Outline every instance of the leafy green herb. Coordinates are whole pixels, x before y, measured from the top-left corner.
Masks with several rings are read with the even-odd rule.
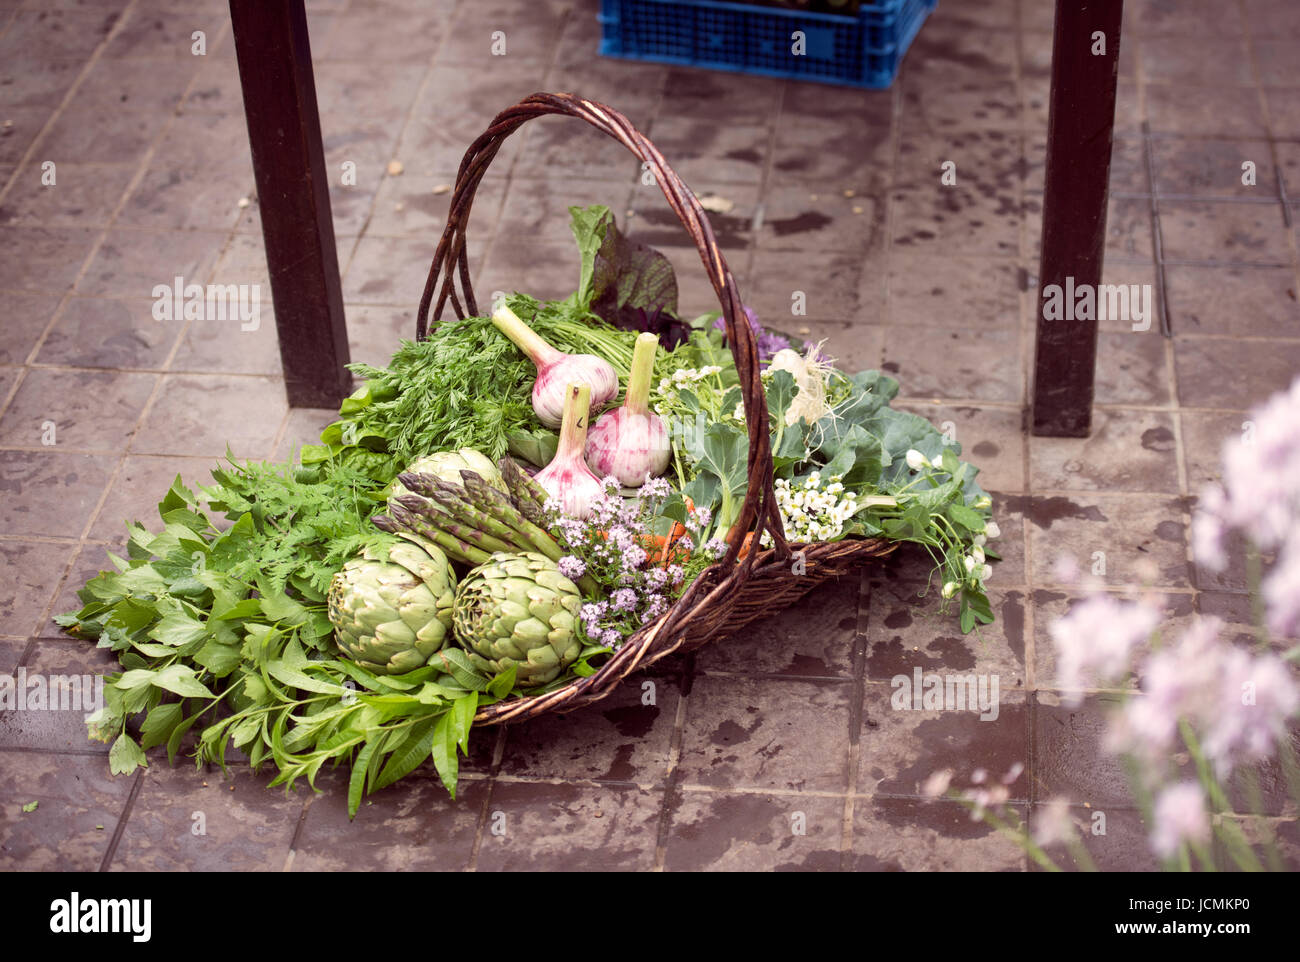
[[[455,791],[458,749],[463,753],[475,710],[507,694],[509,687],[466,671],[451,651],[440,667],[426,667],[403,676],[376,676],[337,656],[324,602],[330,574],[370,538],[387,538],[367,525],[381,487],[342,463],[326,462],[321,479],[307,484],[283,466],[233,464],[214,473],[216,484],[203,490],[206,497],[235,522],[221,530],[204,512],[200,499],[177,479],[158,508],[164,530],[154,535],[138,524],[131,526],[127,559],[113,558],[114,570],[104,571],[81,590],[82,610],[57,619],[64,627],[116,652],[125,670],[107,679],[104,707],[87,721],[92,736],[111,743],[109,769],[119,775],[147,765],[146,750],[164,744],[172,762],[192,730],[196,734],[195,759],[225,766],[231,749],[243,752],[254,767],[273,761],[279,772],[272,784],[290,785],[304,776],[311,785],[323,765],[353,762],[348,805],[354,815],[362,793],[388,785],[431,757],[450,791]],[[141,718],[137,733],[127,730],[132,718]]]

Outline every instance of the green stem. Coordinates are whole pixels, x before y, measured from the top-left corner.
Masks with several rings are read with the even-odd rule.
[[[648,403],[658,341],[658,337],[652,333],[646,332],[639,335],[636,339],[628,382],[624,407],[630,414],[644,414],[649,412]]]
[[[503,304],[492,316],[492,323],[531,359],[539,369],[561,358],[561,353],[547,342],[527,325],[508,307]]]

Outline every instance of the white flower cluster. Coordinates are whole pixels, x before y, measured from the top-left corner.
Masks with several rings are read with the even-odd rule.
[[[774,480],[776,501],[787,539],[793,542],[832,541],[843,535],[844,523],[860,509],[856,494],[845,489],[838,476],[833,477],[824,486],[819,472],[814,472],[796,487],[783,479]],[[772,544],[771,536],[765,532],[762,543],[766,548]]]
[[[659,382],[655,393],[660,401],[653,406],[657,413],[664,414],[661,408],[665,407],[667,402],[675,401],[678,390],[712,376],[719,374],[722,370],[720,366],[710,365],[699,369],[685,368],[675,370],[671,377],[662,378]]]

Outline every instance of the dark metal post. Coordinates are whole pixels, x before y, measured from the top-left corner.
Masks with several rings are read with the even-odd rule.
[[[1123,0],[1057,0],[1053,46],[1050,104],[1032,406],[1032,428],[1035,435],[1082,437],[1089,435],[1094,387],[1097,335],[1096,315],[1087,320],[1045,319],[1043,291],[1055,284],[1065,293],[1092,284],[1094,293],[1101,281],[1106,232],[1109,169],[1112,146]]]
[[[283,371],[290,405],[306,407],[335,407],[351,390],[350,376],[344,366],[350,359],[309,42],[304,0],[230,0],[233,30],[261,216]]]

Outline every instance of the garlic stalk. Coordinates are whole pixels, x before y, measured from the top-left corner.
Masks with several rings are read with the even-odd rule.
[[[566,385],[558,450],[550,464],[536,475],[534,480],[543,487],[551,498],[559,502],[561,511],[565,516],[582,519],[587,517],[595,500],[603,495],[602,483],[590,470],[584,460],[583,455],[587,432],[591,390],[587,383]]]
[[[649,410],[649,393],[658,339],[654,333],[642,333],[636,340],[625,402],[621,407],[603,414],[592,427],[586,443],[585,455],[587,463],[599,477],[614,475],[623,486],[634,487],[642,485],[648,478],[662,474],[666,470],[670,456],[670,445],[667,429],[662,419]]]
[[[527,325],[504,303],[492,316],[492,323],[532,360],[538,371],[532,392],[532,406],[539,420],[548,427],[555,428],[561,425],[568,385],[580,383],[590,385],[591,405],[598,409],[614,398],[618,391],[618,379],[612,364],[592,354],[567,354],[556,349]]]

